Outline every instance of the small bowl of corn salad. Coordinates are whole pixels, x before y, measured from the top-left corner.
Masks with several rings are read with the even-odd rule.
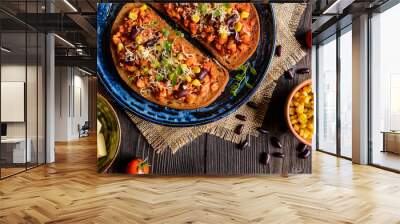
[[[289,127],[291,131],[295,136],[298,140],[307,145],[311,146],[312,142],[312,138],[314,131],[314,97],[312,87],[312,83],[311,79],[310,79],[303,82],[294,88],[290,94],[287,101],[285,110],[286,120]]]

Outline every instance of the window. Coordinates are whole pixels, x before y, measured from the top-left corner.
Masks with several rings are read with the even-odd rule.
[[[398,21],[400,21],[400,6],[399,4],[379,14],[375,14],[371,19],[371,72],[370,85],[371,89],[370,106],[370,137],[372,142],[370,154],[372,163],[381,166],[400,171],[400,102],[399,98],[400,92],[400,76],[398,54],[400,51],[400,31],[398,28]]]
[[[318,149],[327,152],[336,154],[337,143],[336,138],[337,129],[336,120],[336,80],[337,74],[336,67],[336,36],[333,36],[324,43],[320,44],[317,51],[318,55],[317,64],[318,62],[318,88],[317,92],[318,108],[317,113],[318,121]]]
[[[352,31],[350,26],[342,31],[342,35],[340,37],[340,155],[345,157],[352,158]]]
[[[345,158],[351,159],[352,155],[352,63],[352,26],[350,24],[331,37],[319,44],[317,50],[317,83],[318,88],[317,93],[317,149],[321,151],[330,153]]]

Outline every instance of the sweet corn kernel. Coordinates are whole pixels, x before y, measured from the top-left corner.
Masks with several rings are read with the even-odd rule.
[[[299,117],[299,119],[298,119],[300,123],[305,124],[303,123],[307,123],[307,116],[304,114],[300,114]]]
[[[130,19],[135,20],[139,17],[138,16],[137,12],[135,12],[131,11],[128,16]]]
[[[193,68],[193,72],[196,74],[201,72],[201,68],[197,66]]]
[[[237,22],[234,27],[234,28],[236,32],[240,32],[242,30],[243,24],[241,22]]]
[[[305,104],[309,104],[309,103],[311,99],[311,97],[310,96],[306,96],[305,98],[304,96],[304,102]]]
[[[148,8],[146,4],[144,4],[140,7],[140,11],[142,11],[142,12],[146,10]]]
[[[139,36],[136,36],[135,41],[137,44],[141,44],[142,40],[143,40],[141,35],[137,35]]]
[[[308,123],[307,126],[308,129],[313,130],[313,124],[312,123]]]
[[[299,104],[296,108],[296,113],[300,114],[304,113],[304,105],[303,104]]]
[[[124,49],[124,45],[120,42],[119,44],[118,42],[117,48],[118,52],[122,51]]]
[[[249,16],[250,15],[249,12],[245,11],[242,11],[240,15],[240,18],[243,19],[247,19]]]
[[[303,139],[311,140],[314,130],[313,120],[314,106],[314,102],[313,97],[312,88],[310,85],[304,87],[295,93],[289,105],[289,109],[290,121],[292,125],[295,132],[300,135]]]
[[[229,14],[231,14],[233,9],[232,7],[228,7],[227,9],[226,7],[226,12]]]
[[[195,14],[191,16],[191,20],[195,23],[198,23],[200,20],[200,16],[197,14]]]
[[[184,70],[185,70],[189,67],[185,64],[181,64],[181,68]]]
[[[220,36],[222,39],[227,39],[228,38],[228,34],[226,33],[221,33]]]
[[[195,87],[199,87],[201,84],[201,83],[198,79],[196,79],[192,81],[192,85],[197,86]]]
[[[192,80],[191,76],[187,75],[186,77],[185,75],[185,79],[188,83],[192,82]]]

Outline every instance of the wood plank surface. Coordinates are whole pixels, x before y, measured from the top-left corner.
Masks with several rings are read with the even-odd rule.
[[[269,107],[263,126],[270,130],[271,134],[250,138],[250,147],[245,150],[238,150],[235,144],[229,142],[208,134],[203,135],[180,149],[177,153],[173,154],[168,150],[160,154],[155,153],[125,113],[115,104],[114,105],[122,126],[122,142],[119,155],[109,172],[112,173],[121,173],[125,172],[126,166],[129,161],[136,157],[144,158],[148,156],[149,160],[152,165],[152,174],[157,175],[247,175],[274,174],[288,174],[311,173],[311,155],[307,160],[297,158],[296,146],[300,143],[289,131],[284,119],[284,109],[285,101],[291,90],[294,87],[303,81],[310,78],[312,74],[295,76],[292,80],[285,79],[283,76],[277,81],[277,85],[270,102]],[[273,158],[270,165],[266,166],[259,163],[260,152],[269,152],[281,151],[287,156],[283,159],[277,158]],[[309,7],[305,12],[299,25],[298,34],[310,29],[311,28],[311,8]],[[311,68],[311,50],[308,50],[308,55],[295,66],[299,67],[307,67]],[[272,135],[278,137],[281,141],[283,145],[282,149],[277,149],[271,146],[269,139]],[[99,83],[99,92],[104,93],[106,92]]]
[[[290,175],[287,179],[279,176],[249,177],[184,177],[138,177],[119,175],[98,174],[96,168],[96,137],[92,136],[73,142],[56,145],[56,163],[44,165],[12,177],[0,181],[0,224],[19,223],[137,223],[145,224],[156,223],[277,223],[281,224],[304,223],[320,223],[331,224],[344,223],[399,224],[400,220],[400,175],[369,166],[356,165],[347,160],[342,159],[319,152],[314,152],[313,161],[313,173],[309,175]]]

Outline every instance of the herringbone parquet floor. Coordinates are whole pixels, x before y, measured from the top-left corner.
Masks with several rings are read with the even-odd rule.
[[[285,179],[279,176],[240,178],[140,178],[114,175],[110,176],[96,174],[95,157],[95,138],[88,138],[83,141],[57,145],[57,163],[43,166],[19,175],[0,181],[0,223],[175,223],[371,223],[375,224],[400,223],[400,175],[384,171],[373,167],[353,165],[348,161],[320,153],[314,153],[313,175],[291,176]]]

